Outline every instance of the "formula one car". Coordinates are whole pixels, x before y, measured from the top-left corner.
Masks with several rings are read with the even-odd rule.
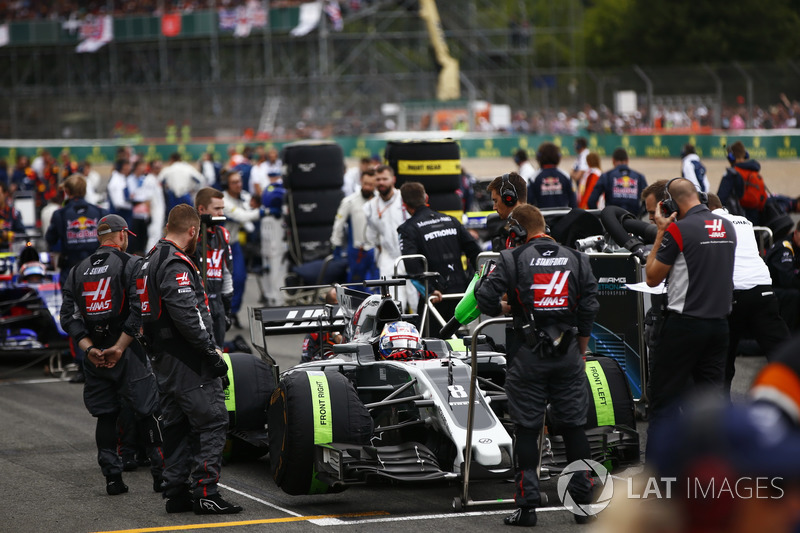
[[[46,256],[43,261],[36,249],[29,242],[19,253],[13,252],[0,253],[0,355],[24,354],[33,356],[52,355],[51,369],[64,371],[60,364],[60,352],[69,346],[67,335],[62,329],[58,318],[61,304],[61,292],[58,273],[48,270]]]
[[[404,280],[365,282],[366,286],[382,286],[383,295],[372,295],[337,285],[339,305],[251,309],[251,335],[254,346],[274,369],[278,383],[269,405],[268,428],[271,467],[276,484],[289,494],[315,494],[340,491],[352,484],[378,480],[407,482],[457,479],[464,474],[465,464],[470,382],[472,370],[465,353],[453,351],[442,339],[422,338],[422,348],[430,359],[386,360],[380,354],[379,338],[384,326],[408,319],[385,287],[402,284]],[[501,386],[505,373],[505,357],[486,342],[477,354],[479,387],[474,402],[470,473],[471,479],[508,478],[512,475],[512,425],[504,415],[505,395]],[[346,342],[333,347],[334,355],[329,359],[302,363],[280,374],[269,352],[267,338],[271,335],[317,331],[341,331]],[[638,460],[638,434],[633,430],[611,424],[591,438],[595,458],[614,466]],[[558,437],[543,440],[544,464],[554,473],[568,463]],[[626,389],[628,404],[622,401],[612,407],[604,394],[603,404],[613,410],[630,411],[630,423],[635,425],[630,391]],[[591,371],[601,375],[602,387],[609,388],[610,381],[594,365]],[[594,422],[609,423],[608,410]],[[626,377],[616,367],[623,384]]]

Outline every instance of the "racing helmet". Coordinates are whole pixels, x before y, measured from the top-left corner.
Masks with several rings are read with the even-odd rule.
[[[403,350],[417,351],[422,348],[419,332],[413,324],[403,321],[397,321],[385,325],[380,336],[378,345],[380,358],[388,358],[393,352]]]
[[[20,267],[19,278],[27,282],[39,282],[45,276],[45,267],[41,262],[33,261],[24,264]]]

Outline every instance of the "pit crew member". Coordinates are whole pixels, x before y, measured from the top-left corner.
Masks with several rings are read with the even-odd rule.
[[[140,303],[136,290],[136,275],[141,266],[141,258],[125,253],[128,245],[128,225],[119,215],[107,215],[99,220],[97,230],[100,248],[73,268],[64,285],[60,320],[63,328],[86,355],[82,366],[86,377],[84,388],[84,402],[90,414],[97,419],[95,436],[98,450],[98,462],[106,479],[106,490],[109,495],[118,495],[129,491],[122,479],[123,462],[117,451],[117,421],[123,398],[131,406],[138,418],[147,423],[151,459],[159,462],[160,453],[155,448],[161,444],[161,434],[157,418],[158,398],[156,381],[143,348],[135,339],[141,326]],[[154,489],[159,490],[161,483],[161,475],[156,470],[154,476]]]
[[[590,458],[590,446],[583,430],[589,403],[583,354],[587,348],[593,322],[598,310],[597,284],[586,255],[560,245],[546,234],[544,217],[536,206],[525,205],[515,208],[509,219],[511,236],[519,246],[501,252],[496,266],[476,289],[476,297],[479,309],[492,317],[509,311],[513,318],[515,337],[507,346],[508,367],[505,385],[511,418],[515,424],[516,511],[503,520],[507,526],[535,526],[537,519],[535,509],[541,502],[537,472],[539,450],[537,443],[548,402],[562,430],[568,462]],[[589,503],[591,486],[588,476],[575,474],[570,482],[569,491],[576,503]],[[576,522],[583,523],[587,517],[575,515]],[[508,303],[501,301],[508,294]]]
[[[199,217],[193,207],[180,203],[170,210],[165,235],[144,259],[137,284],[142,306],[143,331],[161,394],[163,418],[165,467],[164,472],[166,507],[168,513],[193,511],[197,514],[229,514],[241,512],[242,508],[224,500],[218,491],[223,448],[225,444],[228,421],[222,377],[227,375],[228,368],[213,340],[211,318],[199,270],[189,257],[194,254],[201,225]]]

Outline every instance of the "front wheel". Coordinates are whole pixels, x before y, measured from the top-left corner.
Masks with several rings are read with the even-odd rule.
[[[332,443],[367,444],[373,432],[373,420],[348,378],[337,372],[299,371],[283,376],[270,400],[268,419],[271,470],[276,484],[287,493],[294,495],[327,493],[336,490],[320,478],[315,468],[315,445]]]

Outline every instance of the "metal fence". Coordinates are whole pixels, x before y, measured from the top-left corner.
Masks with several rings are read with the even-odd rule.
[[[415,13],[399,8],[359,22],[359,31],[335,33],[325,26],[301,38],[267,31],[240,39],[214,33],[210,37],[113,42],[93,54],[77,54],[73,46],[50,45],[0,48],[0,97],[7,105],[0,107],[0,138],[105,138],[121,135],[164,138],[169,127],[190,126],[192,138],[242,135],[245,131],[262,131],[274,137],[356,135],[383,131],[387,125],[380,106],[388,102],[400,103],[434,99],[438,68],[429,47],[429,37]],[[791,62],[753,65],[730,64],[665,67],[645,65],[607,69],[574,66],[553,68],[536,65],[536,40],[520,40],[513,30],[480,28],[453,15],[445,33],[452,55],[460,61],[462,99],[471,102],[481,100],[534,114],[547,111],[575,114],[585,107],[614,109],[617,91],[634,91],[644,125],[652,124],[658,107],[687,109],[701,105],[709,109],[709,126],[724,127],[726,111],[741,109],[748,126],[771,126],[758,117],[780,102],[781,93],[800,100],[800,65]]]

